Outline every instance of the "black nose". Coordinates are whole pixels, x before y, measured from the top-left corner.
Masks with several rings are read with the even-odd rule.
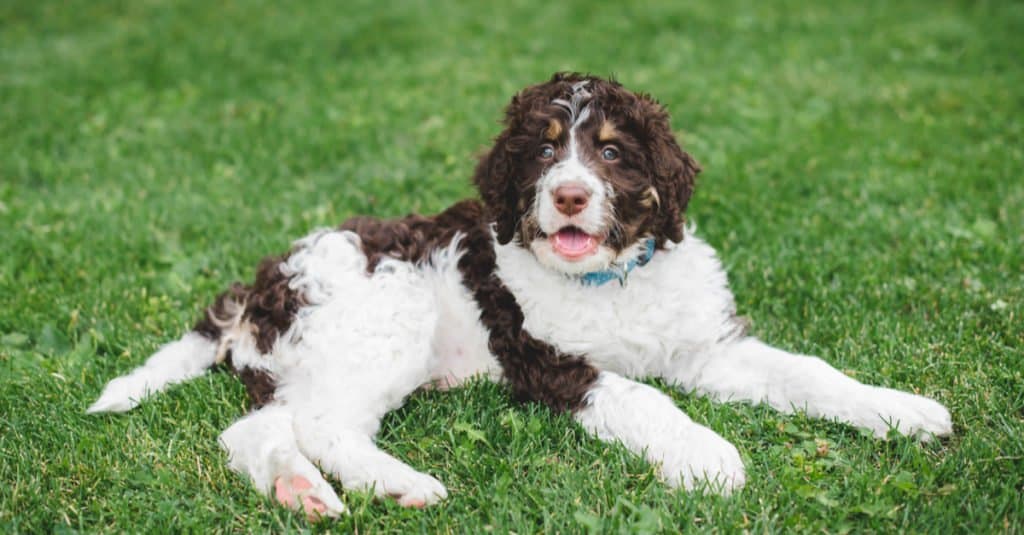
[[[559,212],[567,216],[572,216],[584,210],[589,202],[590,194],[582,185],[570,183],[560,186],[554,190],[553,195],[555,205]]]

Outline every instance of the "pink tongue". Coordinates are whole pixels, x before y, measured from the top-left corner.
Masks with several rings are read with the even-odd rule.
[[[566,228],[557,232],[554,237],[554,247],[558,252],[569,255],[582,253],[590,249],[593,243],[593,237],[576,228]]]

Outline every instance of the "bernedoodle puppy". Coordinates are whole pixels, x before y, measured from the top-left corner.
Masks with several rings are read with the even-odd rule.
[[[254,408],[219,437],[233,469],[248,476],[259,490],[309,514],[337,515],[346,509],[320,471],[335,477],[345,489],[366,490],[410,506],[430,505],[448,496],[444,485],[379,449],[373,441],[381,418],[421,386],[450,387],[477,375],[506,383],[516,397],[570,413],[581,426],[599,439],[618,442],[655,465],[668,486],[730,492],[745,484],[744,467],[737,449],[714,431],[689,419],[665,394],[632,378],[658,377],[677,388],[721,400],[765,403],[778,410],[843,421],[884,437],[890,429],[925,440],[953,432],[949,411],[929,398],[857,382],[819,359],[774,348],[746,333],[715,251],[684,225],[683,216],[700,167],[675,141],[665,109],[649,96],[630,92],[612,80],[561,72],[547,82],[524,89],[508,104],[503,131],[480,161],[473,176],[482,200],[463,200],[438,215],[385,220],[356,216],[335,229],[318,230],[296,242],[290,253],[263,261],[252,285],[236,284],[217,299],[190,333],[166,345],[130,374],[111,381],[88,412],[126,412],[147,396],[226,363],[247,386]]]

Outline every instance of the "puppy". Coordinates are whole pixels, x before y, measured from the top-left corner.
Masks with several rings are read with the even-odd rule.
[[[746,401],[848,423],[884,437],[890,429],[925,440],[953,432],[949,411],[929,398],[857,382],[816,357],[795,354],[769,346],[746,332],[715,251],[685,227],[682,215],[693,192],[698,165],[675,141],[665,109],[649,96],[630,92],[614,81],[563,72],[514,96],[506,111],[503,129],[473,175],[482,200],[465,200],[437,215],[384,220],[361,216],[298,240],[288,254],[263,261],[252,285],[236,284],[218,298],[191,332],[165,346],[132,373],[111,381],[88,412],[128,411],[147,396],[224,363],[246,384],[254,409],[220,436],[232,468],[250,478],[258,490],[309,514],[338,515],[346,509],[322,473],[332,475],[346,489],[370,491],[408,506],[425,506],[447,497],[443,484],[381,450],[373,443],[381,418],[422,385],[451,388],[474,375],[505,382],[517,399],[541,402],[555,411],[567,411],[593,436],[620,444],[655,464],[668,486],[730,492],[745,484],[744,466],[735,447],[709,428],[694,422],[663,393],[632,378],[658,377],[677,388],[723,401]]]

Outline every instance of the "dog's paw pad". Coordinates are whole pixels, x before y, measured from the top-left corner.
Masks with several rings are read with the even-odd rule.
[[[278,477],[274,483],[275,497],[278,502],[292,509],[301,509],[311,521],[323,516],[336,516],[341,513],[345,512],[345,507],[337,498],[332,491],[317,487],[306,478],[300,475]]]
[[[408,496],[402,496],[397,499],[398,503],[403,507],[422,508],[426,507],[426,501],[418,497],[412,497]]]
[[[291,508],[297,508],[300,500],[304,502],[306,497],[301,494],[312,488],[312,484],[304,477],[296,475],[290,478],[284,477],[280,477],[275,480],[275,497],[277,501]]]
[[[326,505],[319,499],[313,496],[305,496],[302,498],[303,508],[308,516],[314,514],[321,516],[326,514]]]

